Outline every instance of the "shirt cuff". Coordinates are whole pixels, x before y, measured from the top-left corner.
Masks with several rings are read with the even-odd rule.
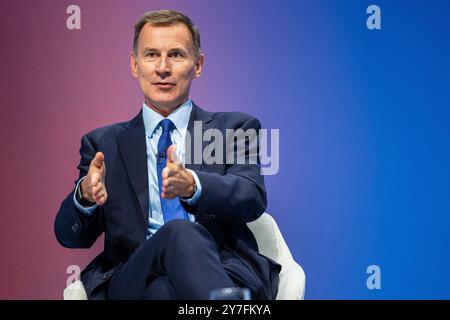
[[[80,186],[80,183],[84,180],[85,176],[78,181],[78,182],[73,195],[73,200],[76,207],[79,211],[87,216],[89,216],[94,212],[98,205],[96,204],[90,207],[84,207],[77,201],[76,196],[77,193]]]
[[[180,200],[185,202],[189,205],[196,205],[200,197],[202,192],[202,188],[200,182],[200,181],[197,175],[193,170],[187,169],[185,169],[191,173],[195,181],[197,189],[193,196],[190,198],[184,199],[180,198]]]

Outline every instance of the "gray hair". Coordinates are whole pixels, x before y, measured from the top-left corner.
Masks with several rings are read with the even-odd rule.
[[[172,10],[160,10],[158,11],[150,11],[143,14],[134,25],[135,30],[133,44],[133,50],[135,57],[137,54],[137,42],[141,31],[144,26],[148,23],[155,26],[168,26],[180,23],[185,25],[189,30],[192,36],[193,40],[194,48],[197,55],[201,53],[200,34],[197,26],[191,21],[189,17],[179,12]]]

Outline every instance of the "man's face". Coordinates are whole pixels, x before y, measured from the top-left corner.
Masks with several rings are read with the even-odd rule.
[[[189,91],[192,80],[200,76],[204,60],[204,56],[196,53],[193,42],[193,38],[188,28],[183,24],[176,24],[169,26],[153,26],[147,23],[141,30],[137,43],[137,48],[136,57],[132,52],[131,57],[131,71],[134,77],[138,79],[140,87],[145,97],[146,102],[149,107],[155,108],[161,113],[166,116],[177,107],[186,101],[189,95]]]

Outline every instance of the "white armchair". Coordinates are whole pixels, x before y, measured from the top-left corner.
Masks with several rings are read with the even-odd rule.
[[[276,300],[304,300],[306,276],[300,265],[296,263],[274,219],[267,213],[265,213],[254,221],[247,224],[256,239],[260,253],[268,257],[283,266],[279,276],[279,285]]]
[[[276,300],[299,300],[304,299],[305,287],[305,274],[302,268],[294,260],[274,219],[267,213],[265,213],[256,220],[247,224],[254,235],[257,242],[260,253],[268,257],[282,265],[282,269],[279,276],[279,287]],[[64,300],[86,300],[87,296],[82,282],[78,280],[66,287],[63,293]]]

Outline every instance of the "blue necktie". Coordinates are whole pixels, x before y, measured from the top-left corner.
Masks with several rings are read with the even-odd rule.
[[[161,197],[162,187],[162,172],[167,162],[167,149],[172,143],[170,136],[171,131],[176,127],[170,119],[163,119],[160,123],[162,129],[162,133],[159,139],[158,144],[158,152],[156,156],[158,181],[160,196],[161,206],[165,223],[171,220],[176,219],[188,219],[187,213],[181,205],[180,201],[178,197],[171,199],[165,199]]]

